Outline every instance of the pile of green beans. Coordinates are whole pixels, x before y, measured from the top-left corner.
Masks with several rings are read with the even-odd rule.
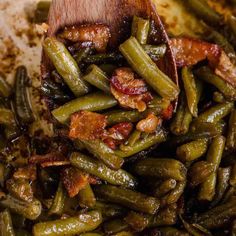
[[[47,37],[43,43],[44,52],[50,61],[52,70],[43,76],[41,91],[51,115],[44,114],[54,126],[54,137],[49,137],[42,132],[30,133],[32,123],[37,120],[31,101],[29,80],[26,68],[22,65],[16,69],[14,85],[9,85],[4,76],[0,74],[0,236],[62,236],[66,235],[91,236],[150,236],[154,235],[173,236],[181,236],[236,235],[236,112],[235,108],[236,88],[214,73],[211,67],[204,61],[196,65],[179,68],[179,85],[175,84],[163,71],[161,66],[169,46],[152,39],[155,30],[152,20],[134,16],[131,23],[131,34],[115,50],[108,48],[102,52],[97,51],[92,42],[75,42],[59,37]],[[224,42],[224,36],[216,30],[222,19],[221,15],[211,9],[204,0],[192,1],[183,1],[197,16],[212,27],[206,41],[215,42],[223,48],[226,53],[234,57],[234,45]],[[105,123],[102,135],[89,138],[71,136],[72,120],[84,113],[103,117]],[[128,67],[134,74],[134,78],[121,78],[116,88],[113,83],[119,68],[124,74],[123,67]],[[35,22],[43,22],[50,3],[39,3]],[[143,111],[128,106],[131,98],[133,103],[141,100],[140,96],[150,92]],[[150,127],[153,121],[147,121],[150,115],[157,117],[158,123],[153,131],[144,131],[138,128],[141,122]],[[114,92],[114,86],[119,93],[124,95],[127,106],[123,105]],[[132,87],[137,84],[146,84],[143,93]],[[94,127],[93,121],[83,121],[82,125]],[[228,23],[235,31],[235,19],[231,18]],[[130,133],[126,130],[116,131],[129,124],[131,128]],[[124,91],[122,82],[128,80]],[[94,123],[100,123],[99,117]],[[127,138],[123,133],[128,132]]]

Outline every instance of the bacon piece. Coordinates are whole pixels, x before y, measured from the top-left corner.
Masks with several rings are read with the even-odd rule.
[[[116,69],[114,74],[111,79],[111,83],[114,88],[120,92],[121,92],[128,95],[138,95],[147,92],[147,87],[143,79],[135,79],[135,75],[131,69],[125,67],[123,68]]]
[[[45,167],[56,166],[69,165],[70,163],[68,159],[65,156],[58,152],[53,152],[43,155],[35,155],[30,157],[29,159],[29,163],[32,164],[40,164],[43,168]]]
[[[24,179],[33,181],[36,180],[36,165],[32,164],[30,164],[24,167],[18,168],[18,170],[14,172],[13,177],[16,179]]]
[[[106,49],[110,36],[110,32],[109,27],[106,26],[101,24],[88,24],[79,26],[66,27],[64,30],[59,36],[65,39],[69,40],[73,42],[79,42],[77,41],[85,42],[89,41],[93,42],[95,49],[99,52],[104,52]]]
[[[174,109],[172,104],[171,104],[164,110],[163,110],[161,115],[164,120],[168,120],[172,118],[173,113],[173,109]]]
[[[161,119],[156,116],[152,113],[149,113],[145,119],[139,121],[137,125],[136,124],[136,129],[142,132],[149,133],[154,133],[157,129],[157,127],[161,125],[162,121]]]
[[[112,149],[116,149],[117,145],[119,145],[123,143],[129,136],[133,128],[133,124],[129,122],[122,122],[118,124],[117,124],[110,128],[108,130],[104,135],[103,138],[104,143],[105,143]]]
[[[94,112],[86,111],[81,111],[77,113],[76,113],[71,116],[71,120],[70,127],[69,137],[73,139],[78,138],[82,140],[93,140],[101,137],[107,124],[107,119],[105,115],[102,115]]]
[[[69,167],[64,169],[63,169],[61,173],[61,178],[64,185],[68,193],[69,197],[71,197],[71,198],[77,195],[81,189],[82,189],[88,184],[88,180],[89,176],[88,174],[73,167]]]

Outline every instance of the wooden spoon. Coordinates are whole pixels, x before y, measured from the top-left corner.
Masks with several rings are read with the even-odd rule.
[[[135,15],[149,18],[154,21],[156,30],[153,36],[155,44],[163,43],[167,44],[167,51],[163,59],[158,65],[162,71],[166,74],[178,85],[178,79],[175,61],[169,44],[169,40],[162,23],[151,0],[53,0],[50,9],[48,19],[49,28],[46,36],[55,36],[58,30],[66,26],[87,23],[102,23],[108,25],[110,28],[111,34],[110,47],[115,47],[130,36],[131,22],[133,16]],[[42,79],[47,79],[50,77],[47,76],[50,71],[50,63],[47,57],[43,54],[41,66]]]

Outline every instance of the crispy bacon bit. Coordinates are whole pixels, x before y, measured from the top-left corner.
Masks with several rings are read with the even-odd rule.
[[[69,160],[63,155],[61,153],[57,152],[52,152],[45,155],[35,155],[29,158],[29,163],[32,164],[40,164],[44,169],[44,167],[57,166],[67,165],[70,164]]]
[[[115,70],[115,74],[113,75],[111,79],[111,83],[115,89],[125,94],[130,95],[139,95],[143,93],[147,92],[147,87],[143,79],[135,79],[135,75],[131,69],[129,68],[127,68],[123,67],[125,68],[120,68]]]
[[[19,168],[18,169],[15,173],[14,171],[13,177],[16,179],[24,179],[32,181],[36,180],[36,165],[32,164],[26,166],[25,167]]]
[[[162,111],[162,115],[161,113],[163,119],[166,120],[168,120],[172,118],[173,112],[173,106],[171,103],[166,109]]]
[[[88,184],[88,180],[89,176],[88,174],[77,169],[73,167],[69,167],[61,171],[61,178],[64,185],[68,193],[71,198],[77,195],[81,189],[82,189]]]
[[[152,113],[150,113],[146,118],[138,122],[137,126],[136,124],[136,129],[142,132],[148,133],[152,133],[156,131],[158,126],[160,126],[162,122],[163,121]]]
[[[82,140],[93,140],[99,138],[100,138],[103,133],[106,126],[107,122],[106,116],[94,112],[86,111],[81,111],[77,113],[76,113],[71,116],[71,120],[70,127],[69,137],[73,139],[78,138]]]
[[[194,65],[198,63],[198,62],[207,59],[212,61],[215,57],[219,57],[221,50],[218,45],[198,40],[199,39],[183,38],[174,38],[170,40],[170,44],[172,48],[173,53],[176,60],[177,66],[181,67],[186,66]]]
[[[117,145],[119,145],[123,143],[129,136],[133,128],[133,127],[132,123],[128,122],[122,122],[120,123],[115,125],[109,129],[108,130],[104,135],[103,138],[104,143],[105,143],[112,149],[116,149]]]
[[[73,42],[77,42],[79,41],[84,42],[89,41],[93,42],[95,49],[99,52],[104,52],[106,49],[110,36],[110,31],[108,27],[104,25],[100,24],[95,24],[91,25],[87,24],[88,25],[74,26],[70,27],[66,27],[62,33],[59,36],[63,38],[69,40]]]
[[[209,43],[195,39],[185,38],[173,38],[170,42],[174,56],[178,67],[194,65],[203,60],[207,59],[211,68],[215,70],[215,73],[219,76],[224,80],[236,87],[236,66],[231,62],[229,58],[225,53],[218,45]]]

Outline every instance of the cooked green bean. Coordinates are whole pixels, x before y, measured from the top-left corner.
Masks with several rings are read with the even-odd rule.
[[[140,139],[141,135],[142,132],[137,130],[136,128],[130,135],[128,140],[127,141],[127,146],[131,146],[131,147]]]
[[[83,80],[87,81],[87,82],[105,92],[106,93],[110,94],[110,84],[108,79],[104,72],[97,66],[93,64],[89,66],[87,70],[87,73],[84,77],[83,75]]]
[[[218,168],[221,160],[223,151],[225,146],[225,140],[224,136],[219,136],[214,138],[208,150],[206,159],[211,163],[215,164],[216,169],[215,170],[206,180],[207,181],[203,182],[201,186],[199,191],[198,198],[200,200],[206,200],[211,201],[213,198],[215,194],[216,183],[217,171]]]
[[[154,196],[158,198],[162,197],[172,190],[176,187],[177,181],[174,179],[170,179],[172,178],[165,180],[164,180],[160,185],[156,187],[153,193]]]
[[[230,221],[231,217],[235,217],[236,215],[236,200],[234,199],[226,203],[221,205],[219,205],[198,216],[196,220],[196,222],[205,228],[210,229],[219,228],[224,225],[228,222]]]
[[[39,201],[36,199],[35,198],[32,202],[28,202],[21,200],[19,200],[15,198],[8,194],[4,199],[0,200],[0,204],[1,206],[9,208],[12,211],[18,214],[20,214],[24,216],[24,217],[28,219],[33,220],[37,219],[41,213],[42,207],[40,201]]]
[[[66,48],[63,43],[59,42],[56,38],[50,37],[49,37],[44,40],[43,47],[45,52],[52,62],[56,68],[58,73],[62,76],[65,82],[69,87],[74,94],[78,97],[87,93],[88,93],[89,89],[89,88],[85,82],[81,79],[81,73],[78,66],[75,61]]]
[[[85,208],[86,207],[91,208],[95,205],[96,201],[96,199],[94,195],[93,191],[90,185],[91,184],[87,184],[84,189],[81,189],[78,195],[79,197],[79,204],[80,206]]]
[[[166,44],[161,44],[157,46],[156,45],[152,45],[146,44],[147,45],[142,45],[142,46],[145,51],[150,57],[152,60],[157,61],[164,56],[167,50],[167,48]]]
[[[101,223],[102,221],[102,217],[100,212],[98,211],[89,211],[91,212],[83,213],[77,216],[71,217],[65,219],[61,219],[57,220],[44,222],[35,224],[33,228],[33,232],[34,236],[54,236],[59,235],[57,236],[70,235],[74,235],[82,233],[96,229]]]
[[[107,201],[120,204],[134,210],[150,214],[155,214],[159,207],[159,200],[153,197],[150,197],[141,193],[133,191],[134,190],[125,189],[118,187],[110,185],[101,185],[95,187],[95,192],[97,196],[106,199]]]
[[[215,170],[215,164],[205,161],[201,161],[194,163],[189,169],[188,173],[189,177],[189,181],[192,186],[196,186],[201,183],[205,181]]]
[[[188,0],[186,1],[185,1],[188,7],[201,19],[210,25],[216,26],[220,25],[221,19],[220,15],[216,12],[208,5],[207,1],[203,0]]]
[[[138,175],[145,176],[151,176],[163,179],[172,178],[178,181],[182,181],[185,180],[187,171],[185,167],[182,163],[177,160],[164,158],[150,158],[142,160],[141,160],[137,162],[134,166],[134,170]]]
[[[94,111],[98,111],[110,108],[116,105],[117,101],[112,97],[101,93],[100,92],[96,92],[96,93],[89,94],[71,101],[60,107],[52,111],[53,116],[59,121],[59,122],[64,123],[69,119],[70,115],[78,111],[83,110]]]
[[[47,21],[48,14],[51,2],[52,1],[39,1],[37,4],[36,8],[35,13],[34,19],[35,23],[42,23]]]
[[[132,36],[136,37],[136,38],[140,44],[146,44],[148,39],[148,36],[150,24],[149,20],[147,20],[137,16],[135,16],[133,17],[132,26]]]
[[[76,60],[77,64],[81,64],[79,63],[88,56],[91,51],[91,48],[89,47],[84,48],[80,49],[80,51],[74,55],[74,59]]]
[[[210,204],[213,206],[217,205],[222,199],[224,194],[225,194],[226,190],[229,186],[229,182],[230,178],[231,168],[227,167],[229,168],[219,168],[217,174],[217,178],[216,193],[214,197],[213,202]]]
[[[226,102],[224,103],[215,105],[199,115],[197,119],[194,122],[204,123],[203,122],[215,123],[219,122],[219,121],[230,113],[233,107],[233,103],[230,103]]]
[[[187,102],[189,110],[194,117],[197,117],[198,113],[198,109],[197,104],[198,106],[198,101],[197,88],[194,76],[190,69],[186,67],[183,67],[182,72],[182,78],[184,86],[185,94],[186,94]]]
[[[217,91],[216,90],[213,94],[213,98],[212,98],[214,102],[218,103],[222,103],[226,102],[225,98],[223,94]]]
[[[93,140],[87,141],[83,140],[82,142],[86,148],[92,154],[107,165],[110,168],[116,170],[120,169],[123,164],[124,160],[118,155],[102,141],[97,139],[98,140]]]
[[[164,130],[160,130],[156,132],[158,133],[151,134],[146,137],[141,139],[131,146],[125,146],[125,150],[115,150],[115,154],[122,158],[129,157],[147,149],[153,146],[163,142],[166,140],[166,134]]]
[[[195,71],[195,73],[199,79],[201,79],[211,84],[217,88],[224,96],[227,99],[231,101],[232,101],[236,100],[236,90],[233,86],[226,82],[218,76],[213,73],[210,68],[206,67],[202,67]]]
[[[15,121],[13,112],[9,109],[4,108],[0,108],[0,115],[1,113],[0,120],[0,124],[5,125],[10,125],[14,124]]]
[[[62,183],[60,182],[58,186],[58,187],[57,191],[53,200],[53,202],[49,210],[49,215],[61,215],[63,212],[63,210],[65,202],[66,194],[65,196],[65,191],[64,191]]]
[[[233,166],[231,172],[230,181],[229,181],[231,186],[235,187],[236,185],[236,164],[233,164]]]
[[[134,177],[132,175],[121,169],[117,170],[113,170],[109,168],[104,164],[85,155],[77,152],[76,153],[72,153],[70,158],[71,164],[78,168],[98,177],[103,180],[111,184],[116,185],[120,185],[128,187],[132,187],[136,186],[136,181]]]
[[[119,219],[120,218],[116,219],[113,219],[104,223],[104,230],[107,235],[114,235],[116,233],[120,232],[124,230],[126,230],[130,227],[129,226],[123,219]]]
[[[10,96],[12,91],[10,90],[12,90],[10,86],[7,82],[5,77],[0,73],[0,96],[1,96],[6,98]]]
[[[96,64],[113,63],[117,63],[122,60],[123,60],[123,56],[118,52],[113,52],[111,53],[102,53],[93,55],[89,55],[83,59],[83,63],[84,62],[88,64]]]
[[[27,94],[26,83],[28,77],[26,68],[23,66],[19,66],[16,71],[15,76],[15,105],[16,113],[20,121],[23,125],[33,122],[34,120],[33,114],[30,106],[30,102]]]
[[[154,231],[158,236],[158,234],[162,236],[190,236],[190,234],[188,232],[181,230],[178,229],[173,227],[160,227],[162,228],[158,228],[154,229]]]
[[[135,212],[130,210],[124,219],[127,224],[136,232],[138,232],[142,231],[147,227],[149,223],[149,219],[150,217],[141,213]]]
[[[171,132],[176,135],[182,135],[187,133],[189,129],[190,125],[190,124],[192,121],[192,116],[189,110],[187,103],[186,98],[184,93],[182,93],[180,99],[178,108],[174,118],[171,123],[170,128]]]
[[[204,155],[206,153],[208,145],[208,139],[204,138],[206,139],[198,139],[196,140],[182,145],[177,148],[176,153],[179,159],[184,162],[188,161],[192,161],[197,159]]]
[[[235,150],[236,148],[236,111],[234,108],[231,113],[229,121],[228,130],[226,141],[226,146],[227,150]]]
[[[177,202],[183,193],[186,185],[186,181],[180,181],[182,182],[178,182],[175,188],[176,189],[171,190],[168,194],[163,197],[162,197],[161,201],[161,205],[164,206],[172,204]]]
[[[148,84],[159,94],[163,97],[168,99],[172,101],[176,99],[179,93],[179,89],[177,86],[169,77],[159,70],[155,63],[152,60],[146,53],[138,42],[133,36],[126,41],[122,44],[121,44],[119,48],[124,57],[126,58],[129,63],[138,74],[145,79]]]
[[[3,236],[15,236],[14,228],[13,228],[11,216],[10,212],[7,209],[5,210],[4,211],[0,213],[0,235]]]

